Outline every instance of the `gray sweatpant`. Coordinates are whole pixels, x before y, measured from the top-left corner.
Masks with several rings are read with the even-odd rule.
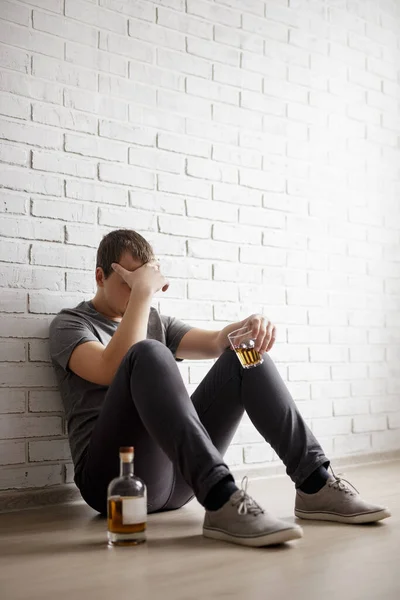
[[[144,340],[132,346],[124,358],[106,394],[103,406],[94,427],[86,454],[75,476],[75,480],[86,502],[99,512],[106,513],[106,498],[108,482],[119,474],[119,446],[135,446],[135,473],[146,482],[148,497],[148,512],[180,508],[195,495],[202,505],[211,488],[230,473],[223,459],[245,410],[259,432],[274,449],[285,465],[289,475],[297,487],[318,467],[329,462],[322,449],[301,416],[292,398],[268,354],[264,354],[264,364],[252,369],[243,369],[233,351],[227,349],[215,363],[190,398],[173,356],[166,346],[155,340]]]

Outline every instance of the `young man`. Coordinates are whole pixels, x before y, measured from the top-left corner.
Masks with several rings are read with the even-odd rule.
[[[328,473],[329,460],[305,423],[268,354],[275,341],[275,327],[257,314],[215,332],[190,327],[177,319],[160,315],[151,305],[153,295],[169,286],[161,271],[150,244],[133,230],[116,230],[105,236],[98,247],[96,272],[97,292],[93,300],[81,302],[76,308],[61,310],[50,326],[51,354],[67,416],[70,445],[75,468],[75,481],[85,501],[98,512],[105,513],[107,485],[119,470],[119,446],[135,446],[135,471],[147,484],[149,512],[177,509],[187,503],[194,495],[206,509],[203,530],[205,536],[251,546],[262,546],[285,542],[302,536],[299,526],[275,518],[266,512],[247,494],[246,489],[239,490],[223,458],[245,410],[258,430],[281,458],[297,489],[295,512],[297,517],[353,523],[373,522],[390,516],[388,509],[366,503],[340,479]],[[248,370],[242,368],[234,352],[230,350],[227,335],[243,325],[252,330],[256,348],[264,357],[264,364]],[[189,398],[175,360],[219,358],[194,393]]]

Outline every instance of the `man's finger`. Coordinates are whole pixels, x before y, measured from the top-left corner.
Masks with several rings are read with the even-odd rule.
[[[271,338],[269,342],[268,346],[266,350],[266,352],[269,352],[272,348],[276,340],[276,328],[274,325],[272,332]]]
[[[268,322],[264,338],[261,345],[259,352],[262,353],[266,352],[270,342],[273,330],[273,326],[271,322],[269,320]]]

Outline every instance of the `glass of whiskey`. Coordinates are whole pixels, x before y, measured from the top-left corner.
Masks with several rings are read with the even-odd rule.
[[[243,368],[252,368],[262,364],[264,360],[261,354],[254,349],[255,342],[252,336],[252,332],[245,327],[244,327],[227,334],[232,348],[235,352]]]
[[[147,506],[147,500],[146,487],[143,481],[134,475],[133,461],[134,457],[134,447],[121,447],[119,452],[120,458],[120,476],[112,480],[108,486],[107,499],[108,525],[108,544],[112,546],[131,546],[146,542]]]

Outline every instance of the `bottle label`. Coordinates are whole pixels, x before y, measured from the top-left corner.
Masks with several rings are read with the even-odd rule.
[[[125,525],[132,524],[136,524],[143,523],[147,521],[147,504],[146,497],[140,497],[136,498],[122,498],[122,523]]]

